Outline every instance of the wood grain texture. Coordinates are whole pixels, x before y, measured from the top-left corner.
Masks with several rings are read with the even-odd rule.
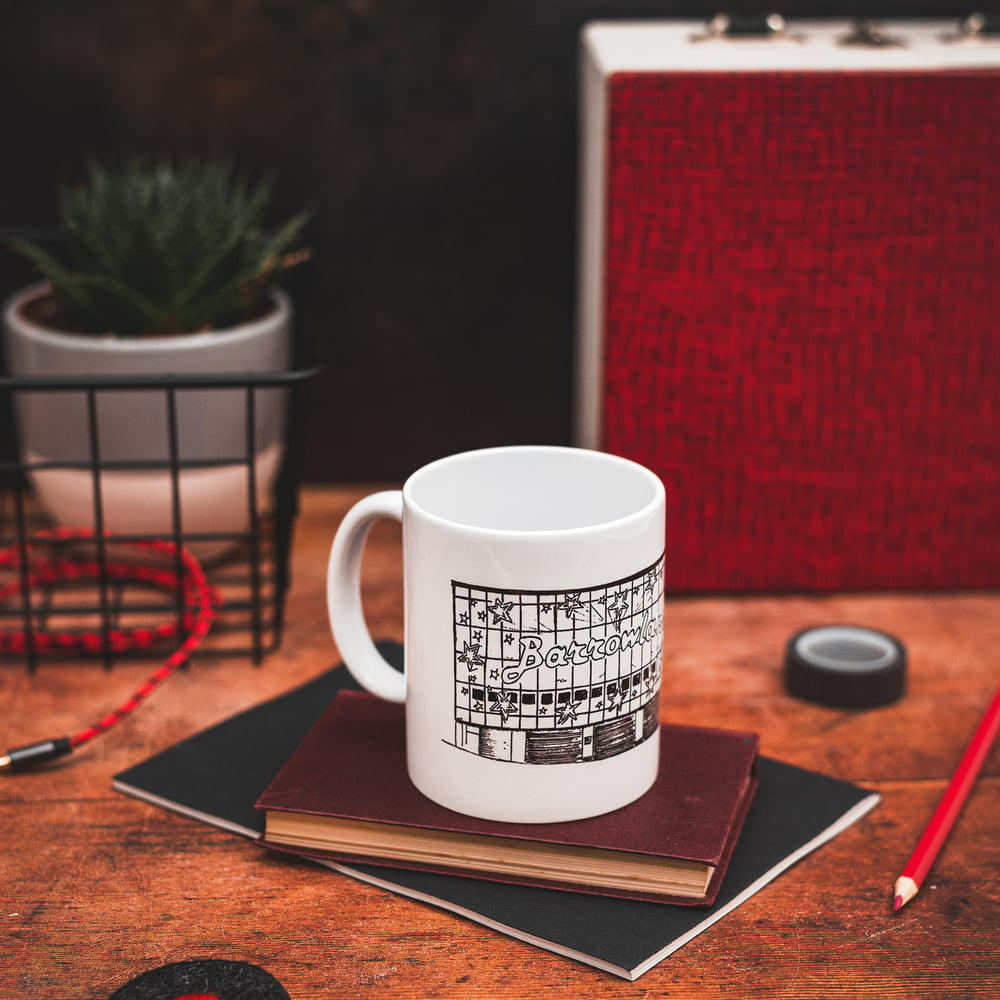
[[[680,998],[995,997],[1000,989],[1000,756],[995,751],[920,895],[900,914],[891,913],[890,887],[936,803],[996,683],[1000,642],[1000,595],[993,593],[670,599],[666,607],[664,719],[758,730],[766,754],[868,785],[885,796],[878,809],[632,985],[436,910],[301,862],[273,857],[239,838],[118,795],[109,787],[113,773],[217,721],[313,677],[337,660],[324,613],[325,563],[332,533],[350,502],[371,490],[360,488],[307,489],[296,534],[293,582],[284,647],[258,668],[243,660],[198,660],[154,695],[137,714],[74,756],[42,772],[0,776],[0,999],[99,1000],[151,965],[195,957],[242,959],[261,965],[281,980],[295,1000],[349,997],[662,997]],[[784,642],[797,628],[828,621],[847,621],[890,630],[905,640],[911,660],[909,693],[896,705],[863,713],[824,709],[785,696],[780,669]],[[0,664],[0,743],[7,746],[73,731],[110,706],[149,673],[149,664],[121,663],[109,675],[95,662],[44,664],[34,676],[10,661]],[[370,626],[377,636],[402,639],[401,573],[398,525],[378,525],[366,550],[364,596]]]

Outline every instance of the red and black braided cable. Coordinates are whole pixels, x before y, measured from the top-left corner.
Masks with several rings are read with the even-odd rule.
[[[188,660],[205,639],[214,619],[219,598],[198,561],[188,549],[166,539],[120,540],[105,535],[105,543],[153,552],[170,558],[159,563],[107,558],[106,550],[97,558],[86,552],[49,557],[39,554],[34,545],[16,545],[0,550],[0,567],[12,571],[12,578],[0,587],[0,602],[24,593],[24,588],[54,587],[66,582],[133,582],[179,594],[182,610],[173,620],[156,625],[124,629],[108,623],[99,630],[33,629],[0,631],[0,653],[67,651],[120,653],[151,648],[158,643],[183,635],[183,639],[171,655],[120,705],[86,728],[73,735],[16,748],[0,756],[0,769],[16,770],[68,753],[103,733],[137,708],[149,694]],[[33,537],[50,545],[61,543],[95,542],[96,534],[90,529],[56,529]]]

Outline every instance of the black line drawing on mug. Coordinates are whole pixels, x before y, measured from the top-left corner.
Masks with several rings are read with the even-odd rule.
[[[561,591],[503,590],[452,580],[454,655],[454,735],[445,741],[481,757],[526,764],[558,764],[602,760],[624,752],[648,739],[658,726],[663,620],[663,556],[657,562],[626,578],[593,587]]]

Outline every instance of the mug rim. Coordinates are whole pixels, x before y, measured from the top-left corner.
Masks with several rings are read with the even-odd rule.
[[[571,446],[549,445],[508,445],[468,450],[448,455],[431,461],[410,474],[403,484],[402,495],[405,509],[413,510],[429,522],[452,531],[464,532],[478,536],[536,538],[563,537],[598,533],[644,520],[665,504],[666,489],[659,476],[639,462],[603,451]],[[511,453],[534,454],[569,454],[584,456],[589,460],[628,470],[646,480],[651,488],[650,498],[641,506],[621,516],[610,518],[593,523],[562,528],[507,528],[476,525],[434,512],[415,498],[414,492],[419,486],[421,480],[448,466],[486,455]]]

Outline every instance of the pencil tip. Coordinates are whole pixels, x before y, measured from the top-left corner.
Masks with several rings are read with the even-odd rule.
[[[918,887],[915,881],[910,876],[901,876],[896,882],[893,888],[894,892],[894,901],[893,910],[898,911],[917,895]]]

